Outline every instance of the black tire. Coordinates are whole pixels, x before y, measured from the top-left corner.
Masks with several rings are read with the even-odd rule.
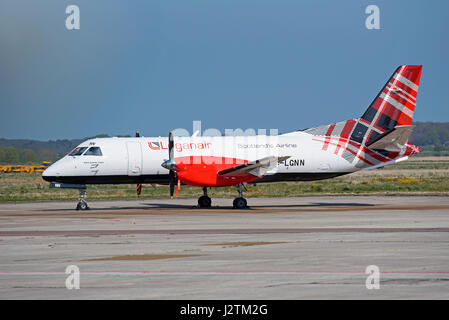
[[[80,202],[79,202],[77,206],[77,210],[88,210],[89,208],[86,202],[82,201]]]
[[[207,196],[202,196],[198,199],[198,203],[199,207],[203,207],[208,208],[206,207],[211,207],[211,198]]]
[[[233,204],[233,208],[236,209],[243,209],[247,208],[247,202],[245,198],[240,197],[235,199],[234,198]]]

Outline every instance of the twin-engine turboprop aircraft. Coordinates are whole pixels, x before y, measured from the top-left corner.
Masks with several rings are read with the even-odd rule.
[[[247,208],[247,202],[242,195],[242,185],[246,183],[258,183],[284,181],[307,181],[331,178],[361,170],[375,168],[405,160],[411,155],[420,152],[419,148],[407,142],[413,128],[412,121],[416,101],[422,66],[405,65],[398,67],[363,115],[359,118],[275,136],[258,135],[254,136],[192,137],[173,137],[171,131],[168,138],[155,137],[115,138],[100,138],[88,140],[82,143],[71,152],[44,171],[42,175],[45,180],[51,182],[54,187],[80,188],[80,196],[77,209],[89,209],[85,200],[87,184],[137,184],[139,193],[141,184],[170,184],[170,197],[181,184],[187,184],[204,188],[204,195],[197,200],[200,207],[211,207],[211,200],[207,195],[207,187],[214,187],[238,185],[239,196],[233,202],[234,208]]]

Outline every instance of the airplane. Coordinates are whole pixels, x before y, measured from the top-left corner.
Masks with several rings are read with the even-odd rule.
[[[207,187],[238,186],[238,197],[233,200],[233,207],[237,209],[247,208],[247,201],[243,196],[242,185],[286,181],[308,181],[332,178],[365,169],[372,169],[406,160],[410,156],[421,152],[420,148],[411,144],[409,138],[413,128],[412,121],[422,69],[422,65],[402,65],[397,68],[361,117],[280,135],[228,136],[210,137],[194,135],[190,137],[175,137],[171,131],[168,137],[141,137],[137,132],[136,137],[95,138],[85,141],[68,154],[47,168],[42,175],[43,179],[50,182],[52,187],[80,189],[80,195],[76,210],[89,210],[86,200],[86,186],[93,184],[137,184],[138,195],[142,184],[168,184],[171,199],[181,184],[203,187],[203,194],[198,200],[198,207],[211,207],[212,200],[207,194]]]

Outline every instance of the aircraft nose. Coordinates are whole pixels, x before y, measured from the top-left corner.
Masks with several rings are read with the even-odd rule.
[[[49,182],[53,182],[56,181],[56,178],[61,176],[63,173],[64,166],[61,160],[59,160],[47,168],[42,174],[42,178],[47,181]]]
[[[51,178],[55,176],[55,170],[52,164],[52,166],[49,167],[42,172],[42,178],[47,181],[50,182],[53,180]]]

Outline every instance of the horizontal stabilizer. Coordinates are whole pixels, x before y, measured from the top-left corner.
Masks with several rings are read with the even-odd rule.
[[[390,161],[386,162],[382,162],[376,165],[372,166],[370,166],[363,169],[368,170],[376,169],[384,167],[388,165],[398,163],[406,160],[410,157],[406,156],[398,159],[394,159]]]
[[[374,141],[370,142],[366,145],[369,149],[380,150],[384,150],[393,152],[400,151],[408,141],[413,129],[414,125],[404,125],[402,126],[397,126],[381,135],[376,139]]]
[[[227,169],[218,172],[218,175],[223,176],[239,176],[245,174],[250,174],[259,177],[265,175],[267,171],[268,171],[275,167],[279,163],[291,157],[289,156],[283,156],[281,157],[271,156],[265,158],[249,162]]]

